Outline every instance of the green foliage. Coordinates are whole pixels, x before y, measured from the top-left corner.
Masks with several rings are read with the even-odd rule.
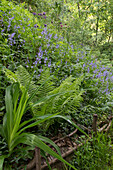
[[[27,94],[27,89],[29,88],[23,90],[21,97],[20,96],[20,92],[19,85],[18,83],[14,83],[13,85],[7,87],[6,90],[5,102],[6,104],[6,114],[4,115],[3,124],[0,125],[0,135],[5,139],[8,146],[8,148],[9,154],[0,156],[0,160],[1,166],[0,168],[2,169],[4,160],[5,158],[10,157],[10,155],[14,152],[14,148],[19,144],[21,143],[26,144],[32,146],[36,146],[55,157],[62,161],[68,165],[71,166],[68,162],[67,162],[60,156],[49,148],[42,140],[46,141],[46,140],[46,138],[39,137],[35,135],[22,132],[26,129],[37,125],[42,122],[55,116],[56,114],[43,117],[36,117],[30,120],[22,122],[21,124],[22,115],[23,116],[27,108],[29,103],[28,101],[29,98]],[[37,119],[37,121],[33,123],[30,124],[30,122]],[[57,146],[54,145],[56,144],[53,144],[55,147],[57,150]],[[72,122],[69,119],[70,123]],[[48,143],[50,141],[48,140],[47,140]],[[77,168],[72,167],[75,169]],[[28,124],[29,122],[29,126]]]
[[[31,77],[30,75],[24,67],[21,66],[20,65],[15,73],[15,74],[9,70],[7,69],[5,69],[5,73],[8,78],[13,82],[19,82],[20,84],[21,89],[25,88],[29,82],[30,81],[30,82],[28,93],[29,97],[33,97],[33,100],[32,98],[32,103],[34,103],[33,112],[33,113],[38,115],[53,114],[59,112],[66,115],[67,114],[71,113],[72,110],[76,110],[76,107],[79,106],[80,102],[82,99],[82,97],[83,91],[80,91],[79,87],[80,87],[82,79],[83,81],[83,76],[79,77],[79,79],[76,78],[76,79],[71,76],[63,81],[62,82],[59,87],[55,87],[55,84],[53,87],[52,77],[50,77],[50,72],[47,70],[43,73],[39,82],[37,86],[32,80],[31,82]],[[46,100],[41,102],[37,105],[37,100],[38,100],[42,97],[46,97]],[[34,96],[33,95],[33,94],[36,90],[37,87],[38,89]],[[38,86],[42,84],[44,85],[39,87]],[[51,96],[51,98],[48,97]]]
[[[75,152],[73,163],[73,164],[76,168],[81,170],[83,169],[87,170],[92,169],[100,170],[105,169],[105,170],[110,169],[112,169],[113,160],[112,145],[111,140],[108,135],[104,134],[98,134],[97,136],[92,138],[91,140],[87,142],[76,151],[78,152]]]
[[[72,116],[76,122],[87,126],[91,126],[93,114],[97,113],[100,118],[104,116],[106,117],[110,114],[112,114],[113,94],[113,79],[112,58],[113,50],[112,52],[113,22],[113,9],[112,11],[113,4],[112,0],[91,0],[78,1],[70,0],[42,0],[44,1],[38,0],[20,0],[14,1],[0,0],[0,10],[1,14],[0,19],[0,92],[0,114],[1,118],[0,123],[2,123],[2,117],[5,112],[4,96],[6,87],[11,82],[19,82],[21,92],[19,93],[20,97],[18,103],[19,103],[22,93],[26,92],[26,87],[29,83],[29,88],[25,95],[29,98],[29,107],[26,108],[27,112],[40,115],[53,114],[59,112],[63,114]],[[49,120],[43,123],[48,126],[54,122]],[[5,72],[9,78],[8,80],[1,70],[8,68]],[[26,121],[26,113],[22,120],[22,121]],[[62,123],[64,127],[65,128],[66,124]]]

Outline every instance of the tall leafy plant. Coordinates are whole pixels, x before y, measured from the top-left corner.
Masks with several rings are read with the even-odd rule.
[[[29,108],[31,106],[29,105],[32,99],[32,97],[29,97],[28,92],[29,85],[30,83],[21,91],[20,90],[19,84],[20,83],[16,82],[6,88],[5,102],[6,106],[6,112],[3,119],[3,124],[0,124],[0,135],[5,139],[8,146],[8,152],[10,152],[6,155],[1,155],[0,158],[0,170],[2,170],[4,161],[6,157],[7,158],[11,156],[17,146],[21,143],[26,144],[32,146],[36,146],[48,153],[54,157],[55,157],[61,161],[68,165],[74,169],[77,169],[71,165],[66,161],[58,154],[55,152],[50,148],[43,142],[44,141],[46,141],[46,138],[44,138],[42,142],[42,139],[42,137],[37,136],[33,134],[27,133],[24,131],[27,129],[35,126],[49,119],[57,117],[63,118],[80,130],[84,133],[79,127],[70,120],[65,117],[58,115],[58,113],[50,115],[42,116],[37,116],[29,120],[22,122],[22,118],[23,116]],[[46,97],[37,101],[37,105],[38,104],[43,101],[49,99]],[[54,144],[53,144],[57,150],[58,150],[57,146]],[[48,96],[51,97],[53,96]]]
[[[32,103],[36,103],[36,105],[34,104],[32,108],[34,114],[42,115],[49,114],[47,113],[51,114],[62,111],[64,114],[64,112],[68,114],[70,111],[75,110],[76,110],[76,108],[80,103],[80,102],[82,99],[81,95],[83,94],[83,90],[80,90],[79,86],[80,86],[83,79],[83,75],[78,78],[75,78],[71,76],[65,79],[60,85],[61,86],[55,87],[55,85],[52,77],[50,77],[50,73],[49,70],[47,70],[41,74],[41,76],[40,80],[36,86],[36,82],[32,81],[30,83],[28,92],[29,96],[33,96],[32,100],[31,101]],[[31,76],[28,72],[23,66],[19,66],[15,74],[9,70],[7,69],[5,69],[5,73],[7,77],[12,81],[10,82],[19,82],[21,86],[21,89],[25,88],[25,87],[29,82],[31,78]],[[47,98],[49,99],[37,105],[37,100],[38,100],[44,96],[48,97],[47,96],[49,95],[53,97],[51,98]],[[37,92],[35,93],[36,95],[33,95],[33,94],[36,88],[40,86],[42,84],[43,84]],[[60,95],[55,95],[58,94]]]

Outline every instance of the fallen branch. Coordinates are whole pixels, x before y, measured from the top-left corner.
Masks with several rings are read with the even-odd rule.
[[[83,145],[83,143],[79,144],[79,145],[74,147],[68,151],[66,153],[62,154],[62,158],[64,158],[70,155],[79,147]],[[55,165],[58,161],[59,163],[59,160],[55,158],[53,160],[49,162],[49,163],[50,166]],[[43,170],[46,169],[44,170],[48,169],[48,165],[46,164],[47,165],[43,165],[41,168],[41,170]]]
[[[76,133],[78,129],[75,129],[73,132],[66,136],[56,140],[55,142],[54,140],[54,143],[58,143],[59,141],[63,140],[72,136]]]
[[[109,129],[112,123],[112,119],[109,123],[109,124],[105,130],[106,133]]]
[[[107,126],[107,124],[106,124],[101,128],[97,130],[100,132],[102,132]]]
[[[87,132],[91,132],[91,130],[83,125],[77,124],[77,125],[85,130],[87,130]]]

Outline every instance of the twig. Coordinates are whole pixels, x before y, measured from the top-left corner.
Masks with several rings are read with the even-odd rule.
[[[86,130],[89,132],[91,132],[91,130],[83,125],[79,124],[77,124],[77,125]]]
[[[79,147],[83,145],[83,143],[79,144],[79,145],[74,147],[68,151],[66,153],[62,154],[63,159],[64,158],[68,156],[74,152],[74,150],[75,150]],[[56,163],[60,161],[59,160],[55,158],[53,160],[49,162],[50,166],[51,166]],[[49,166],[46,165],[48,164],[44,165],[41,167],[41,170],[45,169]]]
[[[55,142],[54,140],[54,143],[58,143],[60,141],[66,139],[64,138],[68,138],[72,136],[76,133],[78,129],[75,129],[73,132],[66,136],[56,140]]]
[[[109,123],[109,124],[105,130],[106,133],[109,129],[112,123],[112,119]]]
[[[101,128],[97,130],[100,132],[101,132],[106,128],[107,124],[106,124]]]

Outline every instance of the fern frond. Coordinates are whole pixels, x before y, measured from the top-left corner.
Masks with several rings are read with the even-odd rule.
[[[61,85],[50,92],[49,91],[48,95],[56,94],[58,93],[59,95],[52,98],[47,101],[38,108],[40,108],[38,113],[43,114],[43,115],[49,113],[53,113],[61,111],[63,111],[63,113],[68,110],[73,108],[75,110],[78,105],[79,105],[81,100],[82,100],[82,93],[84,92],[79,89],[82,79],[83,81],[83,76],[82,76],[78,79],[76,79],[70,76],[71,77],[69,77],[62,82]]]
[[[12,81],[10,82],[14,82],[13,83],[18,81],[18,79],[16,75],[17,74],[15,74],[11,71],[9,69],[5,69],[3,70],[5,74],[7,77],[8,78]]]
[[[55,90],[55,86],[53,82],[53,78],[50,74],[50,73],[49,69],[47,69],[43,71],[41,75],[39,82],[38,80],[38,85],[44,84],[43,85],[38,93],[38,95],[39,97],[46,96],[48,93],[49,92],[53,90],[54,88]],[[45,80],[49,79],[48,80],[48,81]]]
[[[36,106],[37,107],[33,107],[32,110],[34,114],[42,115],[54,113],[59,112],[67,113],[67,110],[75,110],[78,105],[79,107],[80,102],[82,99],[82,95],[83,91],[80,90],[80,85],[83,79],[83,76],[79,77],[80,78],[75,78],[71,76],[67,78],[63,81],[59,87],[55,87],[55,86],[52,80],[54,79],[49,76],[51,75],[50,74],[49,70],[45,70],[42,74],[40,80],[37,85],[34,81],[31,81],[32,77],[23,66],[19,66],[15,74],[10,71],[11,70],[6,69],[6,75],[13,81],[17,81],[20,83],[20,87],[22,88],[26,88],[26,87],[29,83],[30,82],[28,93],[29,96],[31,96],[40,85],[43,84],[39,90],[36,94],[31,101],[31,104],[36,102],[37,101],[41,98],[45,96],[47,97],[51,95],[52,97]],[[51,78],[48,80],[47,80],[49,77]],[[59,95],[54,95],[54,94],[58,94]]]

